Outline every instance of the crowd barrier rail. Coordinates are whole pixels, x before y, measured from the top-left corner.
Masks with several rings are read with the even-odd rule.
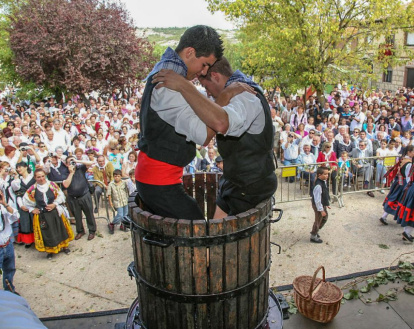
[[[349,194],[364,193],[384,190],[389,190],[390,183],[386,181],[384,176],[388,169],[394,165],[401,155],[394,156],[378,157],[378,156],[359,158],[348,158],[349,166],[348,172],[352,175],[346,175],[346,171],[344,165],[340,168],[337,162],[331,161],[306,164],[299,163],[286,166],[279,166],[276,172],[278,179],[278,188],[275,194],[276,203],[282,203],[293,202],[311,199],[311,180],[316,179],[316,168],[323,165],[332,168],[336,168],[336,170],[331,170],[328,180],[331,199],[332,202],[338,202],[338,207],[345,207],[343,197]]]

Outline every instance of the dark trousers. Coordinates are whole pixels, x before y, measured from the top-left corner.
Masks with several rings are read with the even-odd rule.
[[[148,211],[158,216],[180,219],[196,220],[197,219],[205,219],[204,215],[197,203],[195,199],[191,197],[186,193],[182,184],[166,185],[151,185],[142,183],[137,181],[136,184],[139,195],[147,208]]]
[[[89,233],[96,233],[96,225],[95,218],[93,212],[93,205],[91,196],[89,192],[84,195],[85,196],[79,197],[74,197],[68,194],[67,200],[69,207],[74,215],[76,222],[76,229],[77,233],[81,233],[85,231],[82,220],[82,211],[85,215]]]
[[[97,184],[95,187],[96,206],[96,208],[99,208],[99,204],[101,196],[103,192],[103,187]]]
[[[315,220],[311,233],[312,235],[316,235],[320,229],[324,226],[328,219],[328,214],[327,209],[328,208],[324,207],[324,211],[326,212],[326,216],[322,216],[321,212],[319,212],[314,204],[312,202],[312,207],[315,213]]]

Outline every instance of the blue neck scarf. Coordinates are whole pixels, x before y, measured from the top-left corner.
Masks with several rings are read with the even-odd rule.
[[[187,76],[187,67],[183,60],[179,57],[179,56],[172,48],[168,47],[165,52],[162,56],[161,60],[157,63],[149,74],[144,81],[148,80],[148,78],[158,72],[162,69],[170,69],[179,74],[185,77]]]
[[[233,73],[233,74],[228,80],[225,85],[225,87],[226,87],[232,83],[235,82],[240,82],[245,83],[255,88],[257,88],[261,91],[263,91],[261,87],[257,84],[254,82],[239,70],[238,70]]]

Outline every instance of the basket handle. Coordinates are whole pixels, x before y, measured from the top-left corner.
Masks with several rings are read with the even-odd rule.
[[[318,267],[313,276],[310,287],[309,292],[309,300],[312,299],[312,295],[313,291],[317,288],[320,283],[323,282],[325,282],[325,269],[322,265]],[[320,281],[316,287],[313,287],[316,279],[316,277],[318,273],[322,268],[323,276],[323,277],[322,281]]]

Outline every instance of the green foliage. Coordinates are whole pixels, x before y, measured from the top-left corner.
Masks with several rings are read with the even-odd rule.
[[[290,301],[288,301],[289,308],[288,311],[290,314],[297,314],[298,310],[298,309],[293,298],[292,297]]]
[[[348,293],[346,294],[344,294],[344,299],[348,300],[357,299],[359,298],[359,290],[357,289],[350,289]]]
[[[278,1],[268,0],[207,0],[211,11],[223,11],[228,18],[239,21],[244,37],[242,41],[245,46],[243,53],[245,73],[252,74],[262,79],[269,79],[264,82],[269,85],[276,84],[286,88],[301,88],[312,85],[322,94],[324,84],[344,80],[366,83],[372,75],[372,64],[378,62],[384,67],[398,63],[403,49],[395,47],[392,56],[382,56],[384,49],[378,48],[378,42],[383,42],[384,37],[389,37],[399,28],[404,29],[412,24],[414,16],[409,14],[413,8],[413,3],[407,4],[400,0],[306,0],[298,1],[282,0]]]

